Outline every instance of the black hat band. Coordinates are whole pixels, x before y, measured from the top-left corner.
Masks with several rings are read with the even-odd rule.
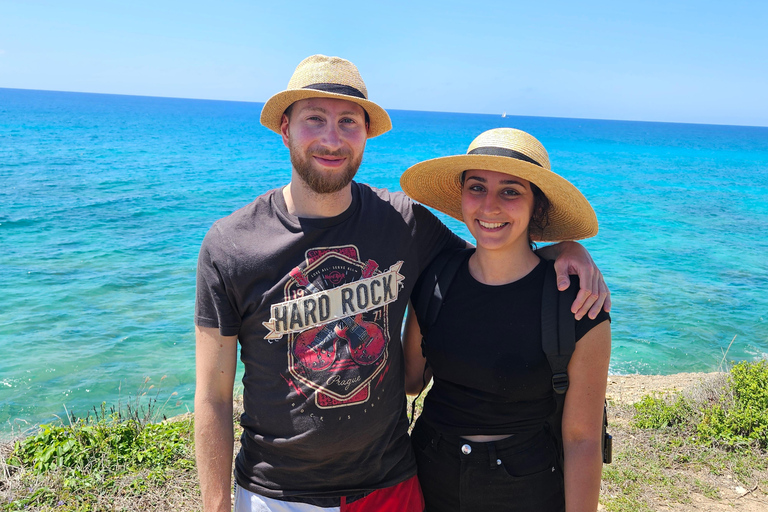
[[[544,168],[541,164],[530,157],[517,151],[505,148],[487,146],[489,147],[478,147],[466,153],[472,155],[478,155],[501,156],[508,157],[527,162],[538,166]]]
[[[340,84],[328,83],[318,83],[309,85],[303,87],[303,89],[310,89],[356,97],[363,99],[367,99],[365,95],[362,92],[355,88],[350,86]]]

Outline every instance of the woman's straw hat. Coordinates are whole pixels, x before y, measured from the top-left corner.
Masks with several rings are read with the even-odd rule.
[[[368,139],[389,131],[392,127],[390,118],[385,110],[368,99],[367,89],[356,66],[347,60],[337,57],[329,57],[322,55],[313,55],[300,62],[289,82],[286,90],[274,95],[265,103],[261,115],[261,124],[279,134],[283,114],[288,107],[295,102],[306,98],[324,97],[352,101],[362,106],[369,116]]]
[[[548,154],[542,144],[527,132],[509,128],[499,128],[484,132],[471,143],[466,154],[432,159],[416,164],[405,171],[400,180],[402,189],[413,199],[462,221],[461,196],[462,192],[461,175],[465,170],[488,170],[509,174],[526,180],[538,186],[550,201],[548,225],[542,230],[531,223],[529,227],[529,233],[532,241],[556,241],[581,239],[593,236],[598,232],[597,218],[590,204],[577,188],[565,179],[551,171]]]

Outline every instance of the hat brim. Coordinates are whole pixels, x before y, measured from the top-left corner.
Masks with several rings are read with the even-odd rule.
[[[597,234],[598,224],[595,212],[584,195],[566,179],[549,170],[534,164],[504,156],[482,155],[457,155],[428,160],[415,165],[406,170],[401,177],[400,184],[404,192],[413,199],[462,221],[461,195],[462,191],[461,174],[466,170],[486,170],[504,173],[524,179],[538,186],[551,203],[548,216],[549,224],[542,230],[531,224],[528,230],[532,241],[551,242],[589,238]]]
[[[359,104],[369,115],[368,138],[372,138],[389,131],[392,127],[391,119],[385,110],[376,104],[368,100],[348,95],[310,89],[291,89],[275,94],[264,105],[260,118],[261,124],[279,134],[282,120],[282,115],[290,105],[300,100],[319,97],[345,100]]]

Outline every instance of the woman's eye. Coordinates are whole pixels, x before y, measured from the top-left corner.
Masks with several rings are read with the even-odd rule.
[[[520,192],[514,189],[507,189],[503,191],[503,195],[510,196],[516,196],[520,195]]]

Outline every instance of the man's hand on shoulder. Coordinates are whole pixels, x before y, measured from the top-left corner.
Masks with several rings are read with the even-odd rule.
[[[587,250],[580,243],[568,241],[545,247],[537,251],[539,255],[547,259],[555,259],[558,289],[562,291],[567,289],[570,284],[569,274],[578,275],[580,282],[580,289],[571,308],[577,320],[581,319],[586,315],[593,319],[599,314],[600,310],[610,311],[611,305],[610,292],[605,282],[602,274],[595,264]]]

